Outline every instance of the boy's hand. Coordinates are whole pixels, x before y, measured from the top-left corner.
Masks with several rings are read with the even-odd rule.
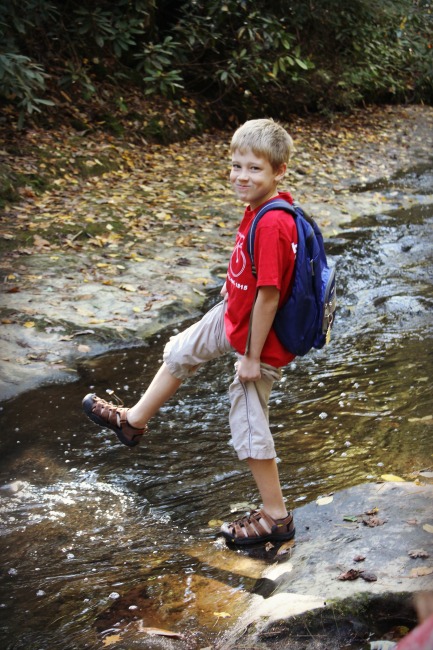
[[[251,358],[247,356],[243,356],[235,365],[236,370],[239,378],[241,382],[245,383],[249,381],[258,381],[261,377],[260,364],[260,360],[251,359]]]
[[[225,281],[221,289],[220,294],[223,298],[224,297],[227,295],[227,284]]]

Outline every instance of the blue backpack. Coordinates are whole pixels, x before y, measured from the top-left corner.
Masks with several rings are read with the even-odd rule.
[[[283,199],[275,199],[266,204],[255,216],[248,232],[247,249],[251,259],[253,274],[257,275],[254,260],[254,244],[256,228],[260,219],[270,210],[284,210],[294,217],[297,229],[298,239],[292,291],[288,299],[276,313],[273,327],[280,341],[287,350],[296,355],[303,356],[313,347],[319,349],[329,342],[336,304],[335,270],[327,265],[322,233],[314,220],[307,216],[300,206],[296,204],[292,205]]]

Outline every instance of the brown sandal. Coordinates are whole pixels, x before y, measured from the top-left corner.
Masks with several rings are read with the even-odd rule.
[[[128,446],[134,446],[138,444],[140,438],[146,431],[147,427],[141,429],[131,426],[127,420],[127,416],[128,408],[120,407],[104,400],[98,397],[94,394],[87,394],[83,400],[82,404],[84,412],[92,421],[101,426],[109,428],[115,432],[121,442]]]
[[[277,542],[292,539],[295,534],[295,528],[292,514],[290,512],[287,517],[282,519],[274,520],[262,510],[256,510],[245,516],[236,520],[229,524],[223,524],[221,527],[221,533],[229,542],[239,545],[245,545],[268,541],[273,541]]]

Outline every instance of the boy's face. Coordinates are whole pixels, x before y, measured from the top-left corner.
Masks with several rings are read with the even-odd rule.
[[[263,203],[272,198],[277,194],[277,187],[278,183],[284,176],[287,165],[283,163],[276,172],[270,163],[267,159],[256,156],[252,151],[248,149],[243,153],[237,150],[234,151],[232,157],[232,165],[230,175],[230,181],[235,193],[241,201],[249,205],[252,210],[254,210]]]

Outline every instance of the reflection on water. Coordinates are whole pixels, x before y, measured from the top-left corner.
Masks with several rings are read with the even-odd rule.
[[[226,358],[202,370],[196,380],[188,381],[154,421],[145,444],[131,450],[119,444],[115,436],[89,423],[81,413],[81,397],[91,389],[100,394],[111,388],[128,404],[135,401],[158,367],[164,344],[171,332],[166,332],[141,349],[124,351],[87,362],[81,369],[81,380],[72,386],[50,386],[5,404],[2,413],[2,440],[0,470],[2,581],[0,594],[2,647],[11,649],[100,648],[120,636],[129,648],[199,648],[208,645],[238,611],[264,566],[262,562],[232,551],[215,538],[208,521],[227,518],[234,503],[257,503],[257,495],[245,466],[236,460],[229,441],[227,387],[233,371],[233,359]],[[283,486],[290,508],[332,491],[392,473],[407,477],[431,464],[433,448],[430,387],[432,372],[431,214],[417,206],[413,211],[392,216],[382,215],[353,223],[328,246],[339,269],[340,305],[332,347],[295,361],[286,370],[272,397],[271,412]],[[184,634],[184,641],[148,636],[144,628],[164,628]]]

